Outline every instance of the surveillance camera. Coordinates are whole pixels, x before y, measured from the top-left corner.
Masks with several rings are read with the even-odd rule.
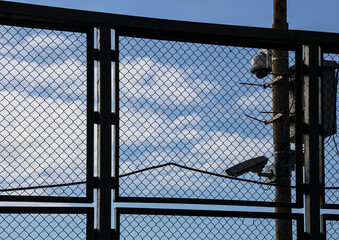
[[[266,164],[267,164],[268,158],[264,157],[266,156],[260,156],[262,157],[258,157],[251,159],[247,160],[236,165],[227,169],[226,172],[229,176],[236,177],[242,175],[246,173],[251,172],[261,173]]]
[[[251,73],[256,75],[258,77],[257,78],[261,79],[267,76],[272,70],[272,51],[267,49],[260,49],[259,52],[259,54],[253,57],[251,61],[251,70],[250,68]]]

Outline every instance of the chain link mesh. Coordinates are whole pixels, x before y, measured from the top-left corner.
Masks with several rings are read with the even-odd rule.
[[[120,68],[120,93],[119,169],[120,179],[119,194],[123,197],[177,198],[236,200],[265,201],[270,202],[274,200],[274,186],[265,185],[265,177],[259,177],[257,173],[249,172],[241,176],[245,181],[224,178],[226,169],[251,158],[265,156],[268,160],[266,166],[274,164],[272,123],[264,122],[273,117],[272,102],[272,88],[262,86],[272,80],[272,73],[260,80],[250,72],[252,58],[259,53],[259,49],[253,48],[225,46],[147,39],[120,36],[119,40]],[[290,91],[290,105],[287,94],[287,108],[280,119],[284,124],[284,135],[289,134],[289,121],[294,122],[294,91],[292,87]],[[278,75],[283,75],[285,81],[289,78],[292,86],[294,77],[295,52],[288,51],[288,69]],[[295,175],[293,171],[288,180],[295,187]],[[295,190],[292,188],[292,202],[295,202]],[[295,148],[293,140],[289,141],[291,150]],[[291,127],[291,138],[294,131]],[[206,171],[200,173],[194,170]]]
[[[226,239],[243,240],[257,239],[268,240],[275,239],[275,219],[263,218],[217,217],[193,216],[152,215],[122,214],[120,218],[120,239],[127,239],[180,239],[195,240],[200,239],[205,240]],[[292,220],[293,231],[292,235],[292,239],[297,239],[296,220]]]
[[[50,185],[80,182],[86,181],[86,141],[87,75],[86,34],[82,33],[9,26],[0,26],[0,75],[1,79],[0,86],[0,143],[0,195],[23,196],[45,196],[86,197],[86,188],[84,184],[51,188]],[[47,186],[42,188],[8,191],[11,189],[36,187]]]
[[[339,169],[338,165],[339,159],[338,142],[339,144],[338,123],[338,118],[337,118],[339,110],[337,85],[338,83],[338,72],[339,54],[324,54],[323,69],[324,80],[323,91],[323,115],[324,137],[324,161],[325,203],[330,204],[339,204]]]
[[[74,240],[78,239],[81,240],[86,239],[87,226],[86,223],[86,214],[51,214],[33,213],[31,214],[0,214],[0,240],[7,240],[13,239],[18,240],[48,240],[46,239],[55,240]]]
[[[325,224],[326,224],[326,240],[335,240],[339,239],[339,230],[338,232],[339,226],[339,221],[337,220],[327,220]]]

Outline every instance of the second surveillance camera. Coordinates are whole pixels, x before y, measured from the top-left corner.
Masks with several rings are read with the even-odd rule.
[[[234,166],[227,169],[226,172],[229,176],[236,177],[240,175],[242,175],[248,172],[250,172],[261,173],[266,164],[267,164],[268,158],[264,156],[260,156],[262,157],[258,157],[247,160],[240,163]]]
[[[256,75],[258,77],[257,78],[261,79],[267,76],[272,70],[272,51],[268,49],[260,49],[259,52],[259,54],[253,57],[251,61],[251,73]]]

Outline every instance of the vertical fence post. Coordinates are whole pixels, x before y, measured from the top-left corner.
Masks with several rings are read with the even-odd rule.
[[[99,26],[97,34],[97,45],[99,52],[98,71],[98,108],[100,119],[98,127],[98,170],[99,186],[97,196],[97,226],[100,240],[104,239],[107,240],[111,239],[111,180],[111,140],[111,91],[111,29],[107,26]]]
[[[319,44],[311,43],[305,47],[305,63],[307,68],[307,72],[305,75],[305,103],[305,123],[308,127],[308,131],[306,133],[304,138],[305,142],[305,184],[306,182],[305,191],[305,214],[306,234],[309,240],[315,240],[320,239],[320,174],[319,174],[322,155],[321,117],[321,103],[320,99],[321,95],[321,82],[320,73],[321,59]]]

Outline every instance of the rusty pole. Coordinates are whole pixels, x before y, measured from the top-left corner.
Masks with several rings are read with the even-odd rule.
[[[283,117],[280,118],[273,122],[273,133],[274,155],[274,162],[276,178],[276,184],[279,185],[291,186],[291,171],[290,167],[291,165],[289,156],[290,150],[290,145],[289,140],[290,136],[289,127],[289,83],[288,72],[289,68],[288,61],[288,51],[276,50],[272,50],[272,75],[273,79],[283,75],[283,79],[277,82],[273,85],[273,110],[274,114],[283,113]],[[273,19],[274,17],[272,28],[277,29],[288,29],[287,16],[287,0],[273,0],[274,2],[273,6],[274,10]],[[277,219],[276,222],[276,240],[292,240],[292,224],[291,220]],[[274,197],[275,202],[280,202],[287,203],[291,202],[291,189],[287,187],[275,186]],[[276,207],[274,212],[281,213],[291,213],[291,208],[286,208]]]

